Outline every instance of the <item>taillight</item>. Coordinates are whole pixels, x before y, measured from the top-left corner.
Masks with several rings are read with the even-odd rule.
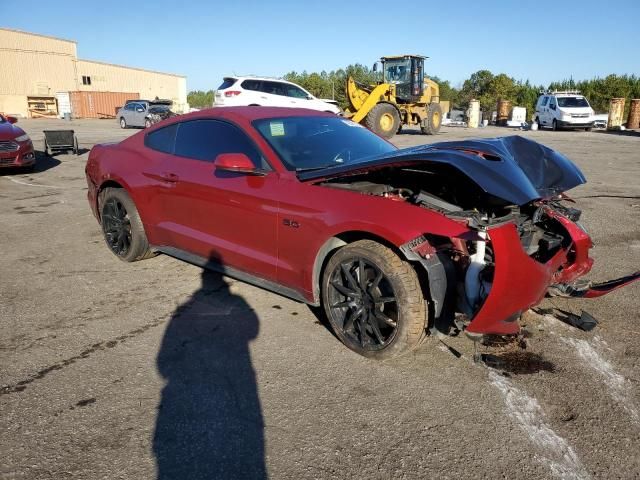
[[[224,93],[225,97],[233,97],[241,94],[241,91],[225,91]]]

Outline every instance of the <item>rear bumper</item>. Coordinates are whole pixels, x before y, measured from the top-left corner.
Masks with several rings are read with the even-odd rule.
[[[15,168],[28,167],[34,165],[36,161],[36,158],[32,143],[30,141],[19,145],[21,146],[17,150],[12,152],[0,152],[0,168]]]

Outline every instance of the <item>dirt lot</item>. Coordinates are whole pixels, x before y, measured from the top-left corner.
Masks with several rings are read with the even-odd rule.
[[[453,479],[640,478],[640,299],[640,284],[595,301],[546,301],[543,308],[558,307],[576,312],[584,307],[601,322],[590,334],[569,327],[552,316],[529,312],[523,320],[530,335],[527,351],[481,346],[481,352],[503,355],[495,370],[472,362],[473,344],[465,338],[432,338],[413,355],[379,364],[355,355],[341,345],[306,306],[163,256],[129,265],[119,261],[107,250],[86,202],[85,153],[81,156],[61,155],[42,161],[34,174],[0,173],[0,244],[3,250],[0,259],[0,479],[167,479],[262,478]],[[521,133],[568,154],[583,170],[590,182],[572,192],[583,211],[583,222],[595,240],[593,278],[602,281],[640,268],[640,138],[599,133],[538,131]],[[82,148],[88,149],[96,142],[117,141],[137,131],[119,129],[113,121],[73,121]],[[437,140],[506,135],[514,132],[491,127],[483,129],[444,128]],[[42,149],[42,129],[70,125],[61,121],[23,120],[20,124]],[[409,132],[393,139],[401,147],[435,139]],[[456,358],[441,340],[463,355]]]

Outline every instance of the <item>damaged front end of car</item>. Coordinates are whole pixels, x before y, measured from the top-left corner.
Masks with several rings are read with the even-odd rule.
[[[429,225],[424,226],[424,234],[402,245],[400,249],[407,259],[420,265],[426,270],[434,328],[447,333],[453,329],[464,330],[471,335],[506,335],[519,333],[519,319],[523,312],[536,305],[547,295],[558,295],[593,298],[640,279],[640,272],[595,286],[581,278],[591,270],[593,261],[588,254],[593,242],[579,222],[581,213],[564,192],[586,182],[580,170],[566,157],[536,142],[516,136],[486,140],[449,142],[401,150],[389,155],[364,162],[350,171],[340,166],[335,173],[324,172],[323,185],[384,197],[432,210],[467,227],[466,233],[449,237],[429,234]]]

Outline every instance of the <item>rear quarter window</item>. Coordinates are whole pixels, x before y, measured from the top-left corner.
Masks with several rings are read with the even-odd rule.
[[[223,82],[218,88],[218,90],[221,90],[226,89],[234,85],[236,81],[236,79],[229,78],[225,78]]]
[[[178,124],[176,123],[160,129],[152,131],[145,136],[145,146],[151,149],[161,152],[170,154],[174,152],[175,146],[176,135],[178,128]]]

